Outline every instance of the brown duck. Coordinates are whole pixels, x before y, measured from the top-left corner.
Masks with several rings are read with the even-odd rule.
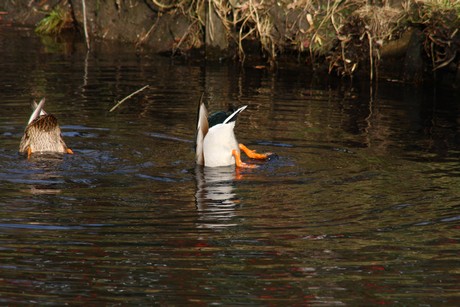
[[[72,150],[66,146],[61,134],[61,130],[58,124],[56,117],[52,114],[48,114],[44,111],[43,107],[45,103],[45,98],[43,98],[38,105],[34,101],[33,106],[34,110],[30,118],[20,143],[19,153],[27,153],[29,158],[34,153],[66,153],[73,154]]]

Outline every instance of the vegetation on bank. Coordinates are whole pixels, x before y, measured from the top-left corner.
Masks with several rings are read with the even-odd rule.
[[[35,29],[36,33],[40,34],[51,35],[56,35],[60,34],[64,30],[73,28],[74,21],[69,10],[65,9],[66,8],[60,5],[54,8],[48,12],[42,12],[46,16],[38,22]]]
[[[313,66],[319,63],[328,63],[329,71],[344,75],[350,76],[359,70],[367,70],[371,79],[375,78],[382,56],[387,55],[394,55],[406,50],[410,39],[404,38],[405,34],[416,28],[422,35],[421,45],[423,50],[423,55],[432,70],[436,71],[455,64],[458,71],[460,43],[460,0],[396,0],[392,2],[380,0],[341,0],[337,1],[319,0],[147,0],[158,16],[169,14],[186,16],[190,25],[173,49],[188,52],[187,48],[195,48],[209,45],[211,40],[224,36],[225,44],[217,45],[223,49],[230,50],[243,61],[245,57],[247,43],[256,43],[269,62],[274,64],[281,55],[288,53],[297,55]],[[67,0],[54,7],[37,26],[37,33],[57,34],[74,22],[72,18],[76,14],[70,11],[77,5],[84,4],[84,0]],[[113,0],[113,5],[121,6],[123,2]]]

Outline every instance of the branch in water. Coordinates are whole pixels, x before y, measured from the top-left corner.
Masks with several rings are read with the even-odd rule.
[[[138,90],[132,93],[121,100],[113,107],[111,108],[109,112],[111,112],[113,111],[126,100],[128,99],[149,87],[149,85],[145,85],[145,86]]]

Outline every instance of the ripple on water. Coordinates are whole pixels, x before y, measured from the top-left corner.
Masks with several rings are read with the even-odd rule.
[[[75,51],[66,55],[46,52],[34,34],[20,40],[0,36],[2,63],[0,102],[0,302],[6,305],[35,303],[64,305],[73,302],[102,305],[112,304],[213,305],[300,305],[453,304],[457,285],[456,266],[458,239],[458,156],[456,106],[445,102],[455,100],[451,92],[424,92],[425,99],[407,87],[397,89],[381,83],[370,100],[367,90],[309,80],[307,75],[281,67],[275,72],[237,66],[186,64],[118,49],[98,54]],[[259,166],[253,169],[195,167],[193,148],[197,104],[203,91],[211,111],[233,105],[249,105],[236,122],[237,139],[260,152],[274,152],[278,156],[266,162],[248,161]],[[75,155],[22,157],[16,153],[30,110],[30,100],[43,96],[47,97],[47,111],[57,115],[66,141]],[[107,111],[119,100],[148,83],[149,88],[126,101],[113,112]]]

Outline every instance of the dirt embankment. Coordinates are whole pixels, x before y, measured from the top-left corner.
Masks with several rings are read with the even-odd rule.
[[[98,40],[112,40],[130,43],[135,48],[141,48],[153,52],[187,56],[195,51],[201,52],[208,58],[221,60],[227,58],[246,60],[255,57],[271,66],[287,59],[341,76],[364,76],[371,79],[390,78],[406,82],[419,83],[429,79],[441,79],[446,83],[460,88],[460,4],[456,1],[432,0],[407,1],[399,0],[380,1],[348,0],[341,1],[309,0],[285,1],[267,0],[263,1],[253,0],[106,0],[102,1],[78,0],[15,0],[0,4],[0,23],[12,22],[37,26],[40,34],[55,35],[71,30],[85,39],[89,48]]]

